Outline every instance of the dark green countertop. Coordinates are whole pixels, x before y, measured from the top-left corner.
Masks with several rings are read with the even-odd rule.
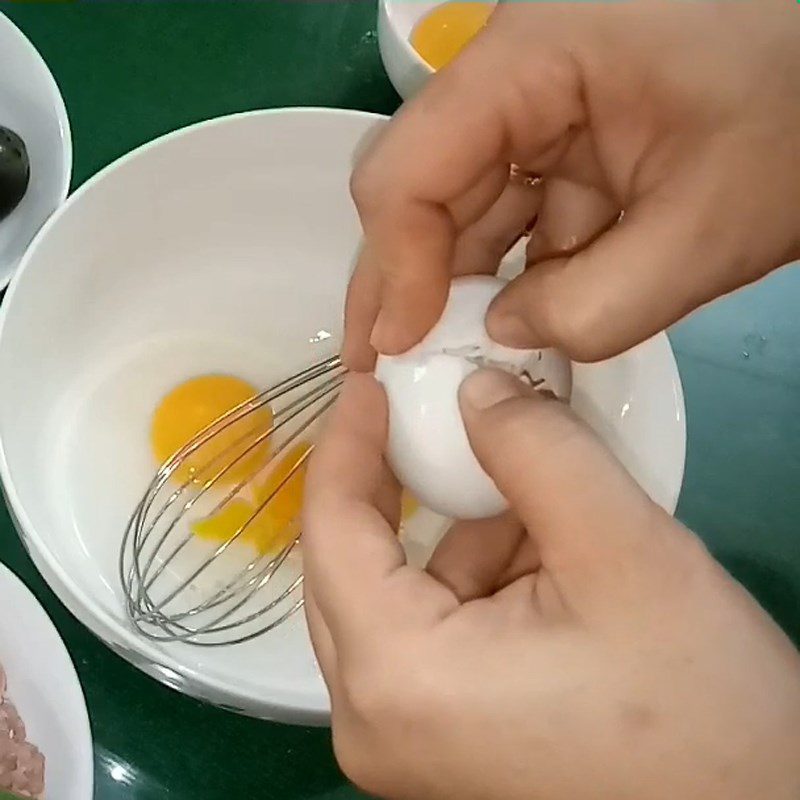
[[[209,2],[85,2],[30,4],[0,2],[0,6],[30,37],[50,66],[62,88],[72,124],[75,154],[73,187],[124,152],[160,134],[198,120],[240,110],[291,105],[328,105],[391,113],[398,101],[383,73],[377,49],[374,2],[362,0]],[[679,517],[698,531],[726,566],[750,588],[793,637],[800,643],[800,318],[800,271],[792,269],[696,315],[672,333],[686,394],[689,431],[688,465]],[[71,651],[86,693],[96,746],[96,797],[100,800],[184,800],[356,798],[335,766],[327,731],[270,725],[212,709],[160,686],[111,653],[65,611],[44,584],[22,550],[5,511],[0,510],[0,559],[17,572],[44,603]]]

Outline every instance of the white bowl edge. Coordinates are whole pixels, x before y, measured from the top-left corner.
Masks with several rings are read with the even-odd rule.
[[[44,646],[58,662],[57,667],[62,676],[66,676],[67,685],[62,686],[64,699],[72,706],[73,715],[69,719],[69,746],[54,754],[57,744],[47,737],[56,727],[48,727],[48,731],[41,732],[42,719],[35,720],[30,712],[30,705],[36,705],[31,699],[30,690],[37,682],[29,678],[37,672],[34,664],[27,672],[28,696],[23,696],[18,676],[12,670],[8,670],[8,697],[17,707],[27,728],[30,739],[45,754],[45,791],[47,796],[63,800],[90,800],[93,794],[94,766],[91,727],[82,688],[71,657],[57,630],[48,615],[22,580],[0,562],[0,584],[6,584],[17,597],[20,608],[25,605],[36,620],[34,632],[39,644]],[[54,762],[58,764],[61,774],[68,772],[69,785],[67,794],[63,793],[65,785],[53,786],[48,775],[48,765]],[[71,748],[76,759],[67,766],[62,760]],[[0,653],[0,664],[7,665],[10,661],[6,654]],[[48,668],[53,668],[53,661],[48,661]]]
[[[59,84],[45,60],[24,32],[6,15],[0,10],[0,24],[7,24],[9,28],[16,32],[23,46],[27,48],[34,63],[38,63],[39,67],[49,80],[54,91],[52,97],[62,138],[63,148],[63,158],[59,189],[57,196],[57,206],[50,216],[61,207],[68,196],[72,177],[73,161],[73,147],[71,126],[65,102]],[[7,275],[0,275],[0,291],[6,288],[21,264],[25,254],[38,235],[38,231],[32,238],[26,249],[15,264],[10,264]],[[42,225],[46,223],[48,218],[42,221]]]

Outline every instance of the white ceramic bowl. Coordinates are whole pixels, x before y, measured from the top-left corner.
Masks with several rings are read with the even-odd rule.
[[[141,639],[126,622],[117,575],[117,551],[128,516],[153,472],[147,432],[153,408],[167,388],[199,372],[224,370],[261,385],[316,357],[318,331],[330,331],[334,348],[340,335],[343,296],[359,243],[360,227],[347,191],[352,157],[384,119],[359,112],[308,109],[250,113],[204,123],[159,139],[114,163],[76,192],[43,229],[27,253],[10,288],[0,330],[0,468],[9,504],[22,538],[45,579],[73,613],[124,658],[170,686],[213,703],[257,716],[303,723],[326,723],[330,704],[311,650],[302,614],[266,637],[231,648],[203,649],[183,644],[164,646]],[[680,385],[669,345],[663,336],[607,364],[576,370],[576,403],[655,498],[672,511],[681,485],[685,433]],[[443,522],[420,513],[408,529],[412,557],[424,558]]]
[[[409,39],[417,22],[440,3],[424,1],[418,2],[403,2],[403,0],[379,0],[378,15],[378,41],[381,58],[389,79],[397,92],[403,100],[411,99],[435,71],[421,57],[411,45]]]
[[[403,100],[410,100],[434,73],[433,69],[417,52],[410,43],[410,37],[417,23],[436,7],[443,4],[444,0],[409,2],[409,0],[379,0],[378,17],[378,37],[379,49],[384,67],[393,86]]]
[[[8,680],[7,695],[17,708],[26,727],[27,737],[45,756],[46,797],[56,800],[91,800],[93,791],[93,753],[90,726],[83,694],[75,670],[65,647],[52,623],[33,595],[12,572],[0,563],[0,661]]]
[[[29,187],[18,207],[0,223],[0,289],[6,286],[26,248],[43,223],[66,198],[71,178],[72,154],[70,127],[64,103],[55,80],[40,55],[20,30],[0,12],[0,124],[15,131],[25,142],[30,160],[31,174]]]

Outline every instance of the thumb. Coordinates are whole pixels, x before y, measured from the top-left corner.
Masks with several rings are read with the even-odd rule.
[[[573,255],[537,263],[515,280],[496,298],[486,319],[491,338],[511,347],[557,347],[577,361],[590,362],[616,355],[661,331],[705,303],[759,277],[786,260],[771,245],[776,236],[751,237],[741,233],[754,229],[752,213],[730,179],[742,177],[719,159],[719,154],[704,152],[694,160],[675,170],[664,184],[631,205],[620,222]],[[719,208],[723,198],[728,198],[724,222],[720,221]]]
[[[547,399],[511,375],[498,370],[478,370],[465,380],[460,391],[460,404],[470,442],[479,461],[506,497],[535,541],[545,567],[561,567],[574,562],[617,559],[622,551],[636,550],[656,525],[662,523],[667,513],[656,506],[588,427],[583,424],[559,401]]]

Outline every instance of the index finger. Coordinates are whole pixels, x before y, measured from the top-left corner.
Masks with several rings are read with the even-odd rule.
[[[303,521],[304,562],[306,579],[310,584],[320,613],[330,631],[337,648],[371,640],[382,630],[417,624],[423,620],[435,619],[457,604],[454,598],[429,575],[407,566],[404,552],[394,528],[381,508],[388,493],[399,511],[399,490],[383,459],[387,428],[387,407],[383,391],[371,375],[349,375],[311,460],[306,485]]]

